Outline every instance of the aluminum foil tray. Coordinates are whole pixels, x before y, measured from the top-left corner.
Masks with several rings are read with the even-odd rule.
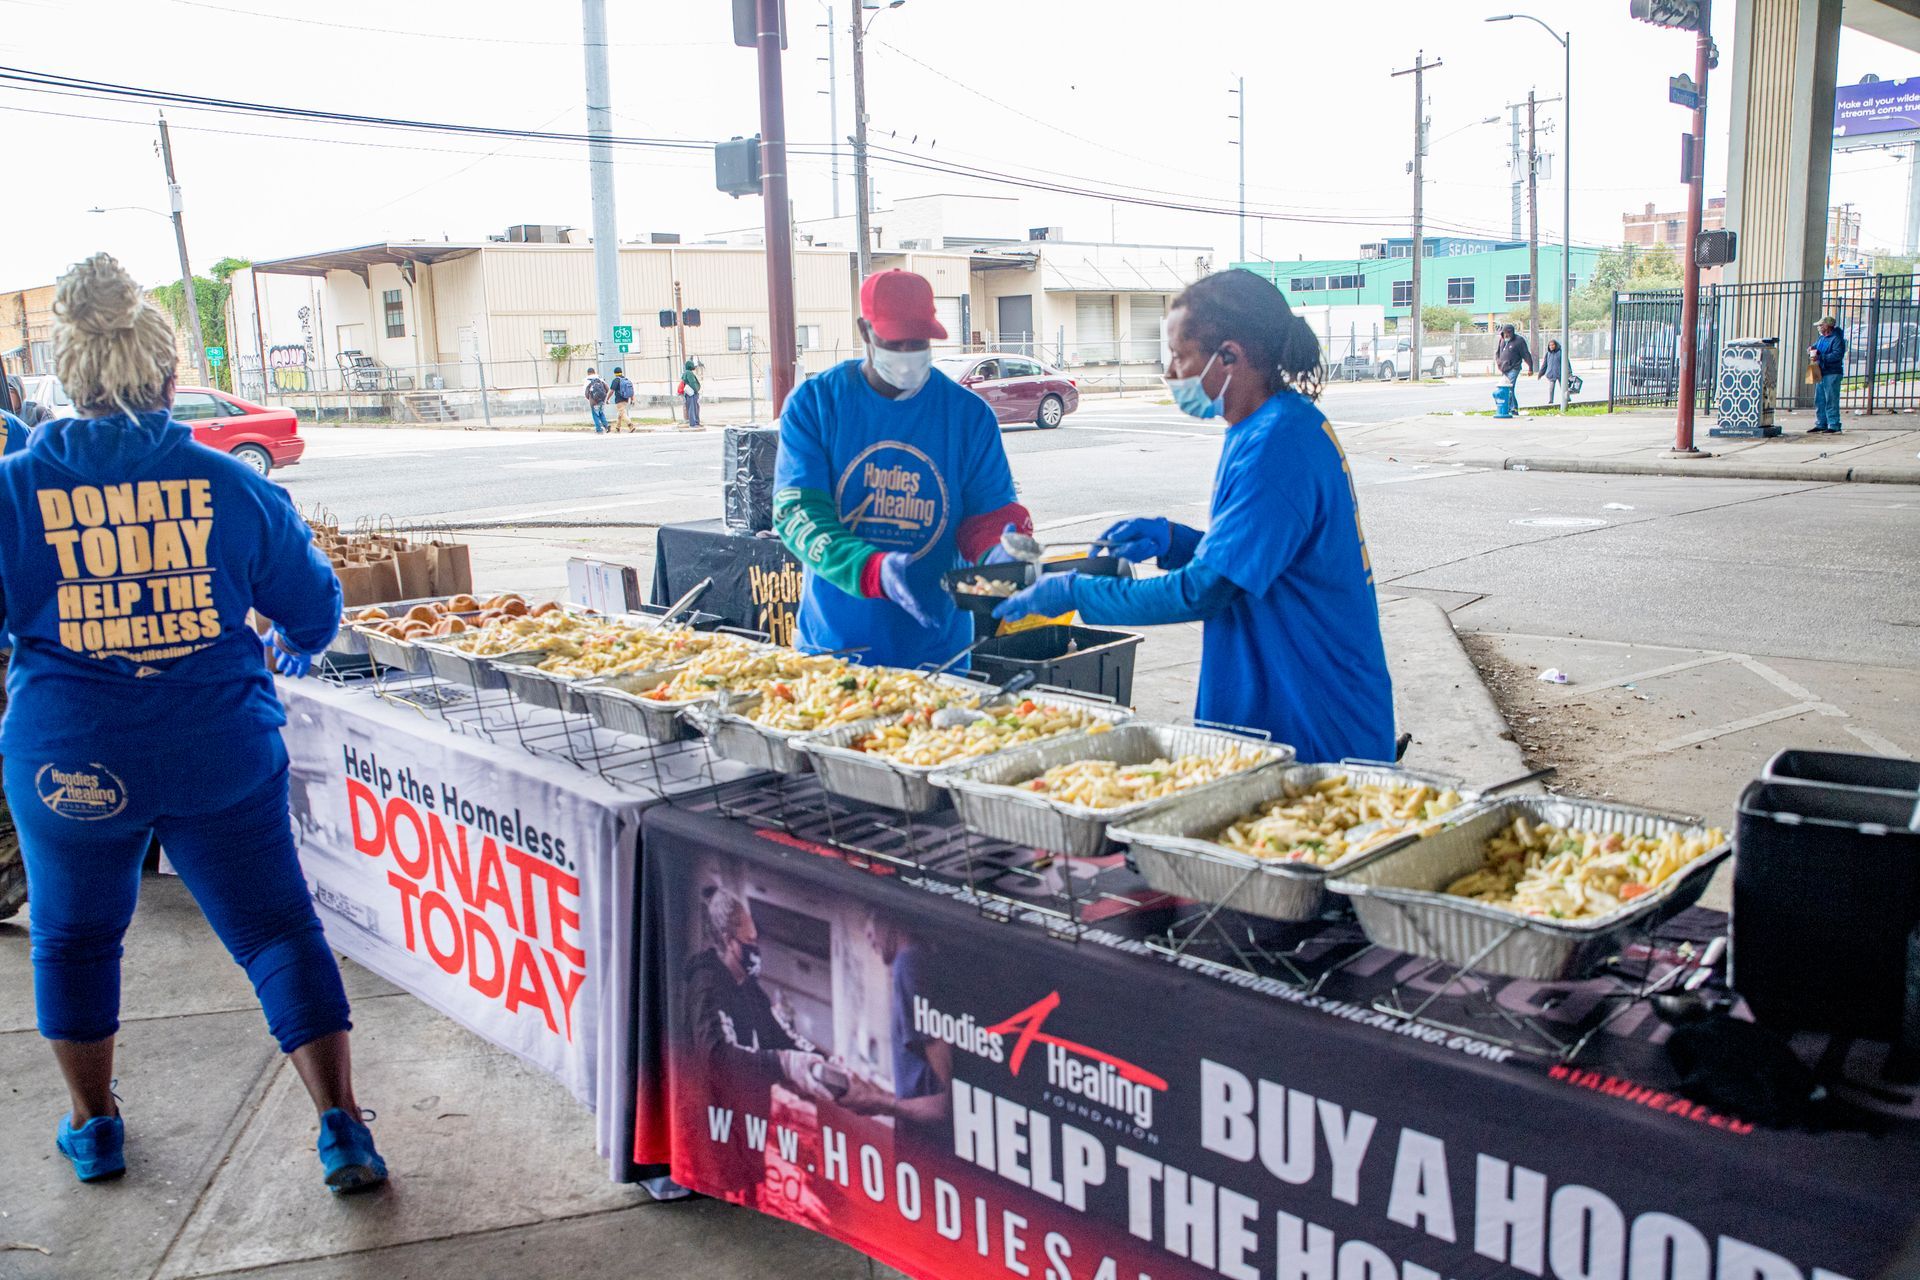
[[[1561,797],[1517,797],[1491,802],[1460,823],[1358,864],[1329,884],[1334,892],[1351,895],[1364,933],[1375,944],[1464,968],[1471,962],[1476,973],[1546,981],[1580,978],[1617,951],[1627,934],[1648,929],[1698,901],[1719,864],[1732,852],[1730,839],[1706,853],[1651,892],[1591,921],[1571,922],[1537,918],[1440,892],[1444,885],[1482,865],[1486,841],[1518,816],[1560,827],[1640,835],[1699,830],[1697,825],[1632,807]]]
[[[369,653],[366,635],[357,621],[343,621],[335,638],[326,651],[337,656],[361,656]],[[376,607],[387,613],[390,618],[397,618],[415,606],[425,604],[443,604],[452,597],[443,596],[412,599],[346,608],[342,613],[353,614]],[[452,615],[467,620],[477,616],[472,611]]]
[[[362,639],[365,653],[380,665],[414,674],[424,674],[428,669],[428,657],[424,649],[413,642],[397,640],[356,626],[355,631]]]
[[[1184,798],[1206,793],[1229,782],[1294,760],[1294,748],[1232,733],[1197,727],[1132,723],[1101,736],[1079,735],[1032,744],[938,772],[932,782],[949,790],[964,825],[974,833],[1077,857],[1094,857],[1105,847],[1109,829]],[[1059,765],[1094,759],[1129,765],[1189,755],[1213,754],[1235,747],[1253,748],[1265,757],[1249,770],[1166,797],[1103,809],[1071,804],[1017,786]]]
[[[1462,805],[1446,820],[1457,821],[1470,813],[1481,797],[1449,776],[1376,764],[1347,763],[1294,765],[1231,778],[1196,794],[1176,798],[1109,831],[1111,838],[1131,845],[1133,862],[1151,887],[1171,894],[1277,920],[1302,921],[1318,917],[1328,906],[1330,875],[1380,856],[1416,838],[1410,834],[1389,840],[1324,867],[1308,863],[1260,858],[1212,839],[1226,827],[1269,802],[1331,777],[1344,775],[1356,782],[1383,785],[1425,784],[1460,791]]]
[[[933,781],[933,775],[956,767],[955,763],[930,766],[907,765],[851,749],[850,742],[889,719],[885,717],[804,735],[794,740],[793,746],[811,757],[824,790],[855,800],[890,807],[913,815],[937,809],[946,799],[946,792]],[[1131,709],[1116,704],[1029,688],[1022,696],[1042,705],[1077,707],[1114,726],[1132,718]],[[994,752],[962,763],[985,762],[1006,752]],[[1082,731],[1063,735],[1056,742],[1089,735]],[[1023,749],[1030,743],[1008,751]]]
[[[516,699],[532,705],[572,714],[586,714],[586,704],[578,692],[579,680],[543,671],[536,664],[544,660],[546,655],[537,653],[507,658],[490,659],[495,671],[504,679],[506,686]]]
[[[690,727],[683,713],[697,703],[711,700],[711,696],[670,702],[655,701],[638,696],[671,679],[671,671],[652,671],[611,676],[580,682],[574,686],[587,714],[595,724],[612,731],[660,742],[673,742],[690,736]]]
[[[540,659],[544,655],[542,650],[527,650],[506,654],[478,657],[443,643],[416,643],[426,655],[428,669],[439,679],[453,683],[471,684],[476,690],[507,689],[505,678],[494,665],[504,660]]]
[[[816,730],[780,730],[759,723],[750,718],[764,695],[760,690],[725,692],[690,709],[689,714],[722,757],[769,771],[790,774],[813,772],[813,760],[794,746],[796,740]],[[934,683],[985,698],[992,696],[995,687],[967,677],[944,674],[929,677]]]

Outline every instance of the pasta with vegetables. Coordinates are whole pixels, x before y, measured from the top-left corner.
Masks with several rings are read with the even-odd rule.
[[[1444,892],[1532,916],[1573,921],[1603,917],[1654,890],[1692,862],[1726,842],[1725,833],[1718,829],[1671,831],[1659,836],[1560,828],[1519,817],[1487,842],[1485,865],[1447,885]]]

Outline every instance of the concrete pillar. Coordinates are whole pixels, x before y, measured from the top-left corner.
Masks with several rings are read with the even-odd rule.
[[[1731,90],[1726,99],[1730,130],[1726,226],[1738,230],[1738,259],[1724,272],[1725,283],[1796,281],[1809,282],[1794,295],[1742,300],[1735,316],[1722,309],[1720,338],[1775,336],[1780,339],[1778,403],[1810,407],[1813,391],[1802,379],[1803,352],[1822,304],[1819,283],[1825,271],[1835,89],[1843,0],[1737,0]]]

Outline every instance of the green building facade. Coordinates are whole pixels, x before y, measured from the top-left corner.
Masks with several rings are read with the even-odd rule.
[[[1482,240],[1457,237],[1434,237],[1423,241],[1422,306],[1454,306],[1472,313],[1477,324],[1487,325],[1528,305],[1531,286],[1526,242]],[[1369,256],[1347,259],[1248,262],[1235,265],[1272,281],[1293,305],[1380,305],[1390,319],[1409,315],[1412,285],[1411,238],[1398,238],[1363,247]],[[1542,303],[1561,302],[1564,289],[1557,283],[1564,252],[1560,245],[1539,246]],[[1587,284],[1602,251],[1576,246],[1571,255],[1574,290]]]

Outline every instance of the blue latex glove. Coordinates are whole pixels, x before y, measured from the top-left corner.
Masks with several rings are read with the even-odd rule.
[[[903,609],[921,627],[931,629],[942,624],[944,611],[953,607],[938,582],[923,587],[910,579],[914,560],[906,552],[892,552],[884,555],[881,562],[880,580],[884,596]]]
[[[1156,560],[1170,549],[1172,538],[1170,522],[1164,518],[1141,518],[1123,520],[1112,525],[1100,537],[1109,544],[1108,553],[1134,563],[1144,563]]]
[[[1075,590],[1079,575],[1070,571],[1043,574],[1037,582],[1012,596],[994,609],[993,617],[1005,621],[1015,621],[1029,616],[1056,617],[1076,610]]]
[[[1019,563],[1018,559],[1010,554],[1001,543],[997,543],[985,554],[980,563],[987,564]],[[1008,523],[1003,530],[1003,534],[1018,532],[1018,524]]]
[[[280,628],[276,627],[270,636],[262,639],[272,658],[274,669],[277,673],[293,678],[304,677],[310,673],[313,657],[296,649]]]

